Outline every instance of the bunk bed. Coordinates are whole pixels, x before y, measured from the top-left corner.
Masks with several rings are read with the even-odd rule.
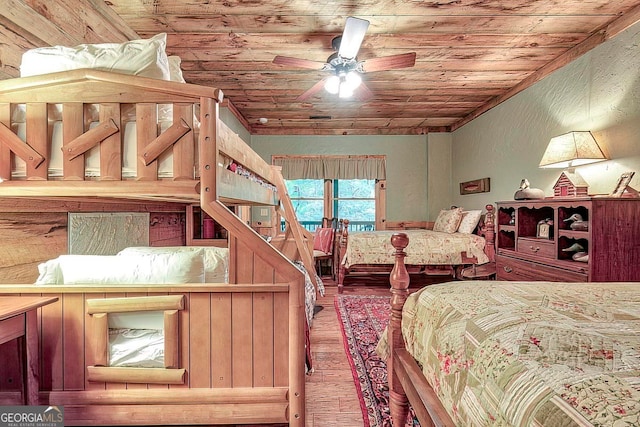
[[[394,249],[390,242],[391,235],[400,230],[408,234],[413,244],[411,255],[407,261],[407,267],[412,274],[422,274],[444,278],[455,278],[463,275],[463,268],[470,266],[483,266],[489,276],[495,261],[495,250],[494,209],[493,205],[486,205],[484,215],[481,210],[465,211],[456,207],[442,211],[435,222],[417,221],[385,222],[385,230],[358,232],[349,232],[349,219],[345,219],[340,222],[338,245],[339,243],[338,292],[343,293],[345,278],[350,275],[389,274],[394,264]],[[447,218],[454,214],[457,219],[451,224],[447,224]]]
[[[0,296],[53,296],[59,300],[38,310],[37,325],[40,335],[40,366],[30,367],[40,376],[39,405],[64,406],[65,425],[133,425],[286,423],[295,427],[305,425],[305,275],[291,260],[247,225],[229,206],[279,206],[288,199],[280,171],[265,162],[218,118],[223,93],[215,88],[88,69],[82,69],[0,81],[0,216],[4,245],[0,253]],[[184,244],[192,238],[193,219],[188,215],[195,205],[227,231],[228,265],[227,282],[201,283],[186,275],[186,283],[116,283],[32,284],[37,265],[67,252],[67,214],[76,211],[123,212],[136,211],[151,212],[150,233],[160,226],[176,235],[160,244]],[[164,358],[159,367],[111,366],[108,338],[113,322],[132,313],[154,315],[162,331]],[[21,403],[21,372],[9,354],[14,347],[1,346],[0,402],[6,405]],[[286,205],[284,213],[299,258],[308,271],[314,271],[312,257],[302,231]],[[124,111],[134,111],[135,139],[125,138]],[[173,123],[159,131],[158,110],[169,106]],[[25,142],[16,133],[15,113],[25,114]],[[53,108],[62,124],[62,142],[56,142],[52,124]],[[98,123],[88,124],[89,109],[98,109]],[[103,232],[95,240],[121,238]],[[158,162],[161,158],[170,165],[159,172]],[[242,173],[229,165],[242,165]]]
[[[638,371],[640,364],[639,309],[640,293],[637,282],[589,283],[462,281],[432,285],[409,295],[409,276],[404,263],[409,237],[399,232],[392,237],[396,260],[391,276],[391,314],[387,331],[378,345],[377,352],[387,362],[391,416],[395,426],[405,425],[410,404],[421,425],[444,426],[493,425],[597,426],[608,425],[638,425],[640,418]]]

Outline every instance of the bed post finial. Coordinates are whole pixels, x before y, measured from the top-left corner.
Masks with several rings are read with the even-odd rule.
[[[406,254],[403,250],[408,246],[409,238],[405,233],[394,233],[391,238],[391,243],[395,250],[394,256],[395,260],[394,266],[390,276],[391,292],[391,315],[388,330],[388,343],[391,350],[387,363],[390,398],[389,404],[390,408],[390,412],[394,426],[404,426],[408,413],[408,400],[398,378],[395,374],[394,362],[395,354],[394,349],[404,349],[404,342],[401,329],[402,308],[407,298],[410,279],[404,261]]]
[[[340,235],[338,249],[338,260],[339,264],[338,273],[338,293],[342,294],[344,285],[344,278],[346,274],[346,269],[341,262],[346,252],[346,248],[348,243],[348,237],[349,219],[340,219],[339,233]]]

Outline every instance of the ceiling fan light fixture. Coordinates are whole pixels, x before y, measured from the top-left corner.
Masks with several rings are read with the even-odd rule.
[[[325,89],[328,93],[333,94],[338,94],[340,89],[340,79],[337,75],[333,75],[328,78],[325,83]]]
[[[349,98],[353,96],[354,90],[350,85],[346,84],[346,82],[342,82],[340,85],[339,92],[338,94],[339,98]]]
[[[355,71],[351,71],[346,74],[345,79],[345,83],[351,87],[354,90],[359,87],[362,82],[362,79],[359,73]]]

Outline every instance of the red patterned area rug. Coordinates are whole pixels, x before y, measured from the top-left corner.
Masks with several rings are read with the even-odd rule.
[[[342,331],[345,349],[351,368],[363,413],[364,427],[391,427],[386,362],[379,357],[375,350],[378,342],[388,322],[390,311],[389,296],[335,295],[335,305]],[[419,426],[419,423],[411,413],[407,422],[407,426]]]

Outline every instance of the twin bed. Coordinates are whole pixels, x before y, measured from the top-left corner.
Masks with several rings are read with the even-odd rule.
[[[287,196],[279,170],[267,164],[218,118],[223,95],[215,88],[89,69],[78,70],[0,81],[0,218],[3,246],[0,250],[0,296],[42,295],[58,297],[58,301],[39,310],[40,355],[38,400],[41,405],[60,405],[65,407],[65,425],[135,425],[283,423],[299,426],[305,425],[305,273],[291,260],[298,257],[309,272],[315,270],[302,230],[286,205]],[[151,246],[181,246],[194,238],[191,213],[195,205],[227,231],[225,280],[203,278],[202,255],[181,263],[155,253],[158,263],[148,263],[147,282],[121,278],[101,284],[94,274],[63,283],[51,279],[35,286],[38,265],[67,254],[71,243],[67,216],[75,212],[119,213],[141,212],[149,215],[147,231]],[[109,344],[109,331],[128,327],[131,313],[149,315],[150,329],[162,330],[158,346],[164,355],[150,366],[111,365],[116,355]],[[292,232],[281,242],[268,243],[228,206],[282,206]],[[0,404],[21,404],[22,374],[12,345],[0,346]],[[91,238],[98,244],[129,240],[131,236],[103,230]],[[170,106],[173,124],[159,127],[158,112]],[[65,268],[85,265],[83,258],[64,259]],[[180,265],[184,268],[170,280],[166,267]],[[114,258],[149,257],[142,254],[110,254]],[[91,124],[89,110],[98,108],[97,123]],[[242,175],[227,168],[231,162],[242,167]],[[18,113],[24,113],[24,126],[16,126]],[[208,247],[217,242],[204,240],[196,242]],[[134,121],[135,132],[125,129]],[[135,118],[123,116],[133,110]]]
[[[394,425],[404,425],[410,403],[423,426],[517,425],[546,426],[628,426],[640,424],[640,293],[637,283],[582,283],[459,281],[429,286],[408,296],[409,277],[404,262],[408,240],[407,234],[395,234],[392,238],[396,260],[391,277],[391,316],[387,334],[378,345],[378,353],[387,360],[390,395],[390,409]]]
[[[349,275],[382,273],[387,275],[391,270],[395,261],[391,236],[400,229],[409,236],[410,247],[406,261],[407,267],[411,272],[454,279],[459,276],[464,266],[477,265],[484,265],[495,261],[494,236],[494,206],[486,205],[484,214],[481,210],[465,211],[457,207],[441,211],[435,222],[411,222],[387,223],[387,230],[349,233],[349,220],[342,221],[339,233],[339,259],[338,290],[342,293],[345,280]]]

